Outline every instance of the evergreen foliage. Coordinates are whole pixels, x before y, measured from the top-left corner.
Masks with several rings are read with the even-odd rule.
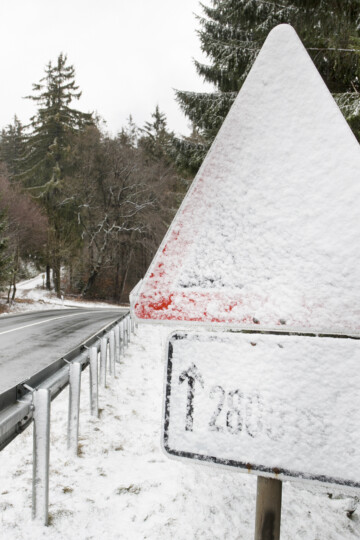
[[[60,296],[60,267],[63,260],[72,254],[79,246],[79,230],[76,211],[77,207],[76,202],[72,197],[67,198],[63,195],[66,190],[66,183],[71,177],[71,153],[74,137],[87,126],[93,123],[92,114],[81,112],[71,107],[72,101],[80,99],[81,93],[75,81],[75,71],[73,65],[68,65],[66,55],[60,54],[55,64],[49,63],[46,68],[45,75],[38,84],[33,84],[33,94],[26,97],[36,102],[38,106],[36,114],[31,118],[31,122],[28,127],[29,133],[25,140],[25,153],[21,161],[21,171],[17,176],[30,191],[41,203],[45,209],[50,224],[48,239],[48,267],[52,266],[55,277],[55,286],[58,296]]]
[[[185,192],[193,176],[196,173],[202,162],[204,157],[208,150],[210,145],[209,141],[204,138],[199,132],[198,128],[193,125],[193,130],[190,136],[180,139],[176,137],[173,138],[171,153],[172,158],[176,166],[186,177],[182,179],[183,189]]]
[[[166,115],[160,111],[158,104],[151,116],[152,121],[146,122],[141,131],[143,135],[139,140],[139,144],[147,153],[153,159],[167,159],[169,156],[169,152],[174,134],[168,131]]]
[[[75,71],[73,66],[67,64],[67,55],[60,54],[55,65],[50,62],[46,68],[45,75],[38,83],[33,85],[33,94],[26,97],[36,102],[38,106],[37,113],[32,117],[29,127],[30,133],[26,140],[26,153],[22,163],[22,171],[21,175],[27,186],[31,187],[39,197],[49,198],[53,192],[61,190],[61,183],[66,173],[67,160],[70,150],[69,145],[72,135],[93,122],[92,115],[88,113],[84,113],[70,107],[72,101],[77,100],[82,96],[75,82]]]
[[[46,287],[51,288],[51,272],[57,295],[61,295],[63,291],[117,301],[127,301],[129,292],[143,275],[172,219],[188,184],[179,176],[169,153],[172,148],[173,133],[168,129],[166,116],[157,106],[149,121],[140,130],[131,117],[115,138],[100,130],[98,119],[74,109],[73,104],[81,95],[75,81],[75,69],[68,65],[66,55],[60,55],[55,64],[48,63],[43,79],[33,86],[33,94],[27,97],[37,103],[37,110],[28,126],[23,127],[16,117],[13,124],[2,131],[0,139],[0,160],[6,163],[8,169],[0,166],[0,212],[6,209],[7,219],[0,213],[0,278],[8,287],[8,301],[15,299],[17,279],[22,276],[23,261],[35,260],[46,273]],[[60,267],[63,271],[60,284]]]
[[[360,140],[359,119],[360,93],[360,9],[358,0],[280,0],[211,0],[211,6],[202,5],[203,16],[198,17],[201,28],[199,34],[202,50],[209,60],[208,64],[194,62],[198,72],[206,81],[215,85],[217,92],[206,94],[180,91],[176,92],[178,102],[185,113],[199,130],[204,139],[204,156],[244,81],[266,37],[272,28],[281,23],[289,23],[295,28],[331,92],[335,94],[335,98],[356,134]]]
[[[139,129],[133,120],[132,114],[131,116],[130,114],[126,126],[122,128],[119,134],[118,133],[118,138],[122,145],[132,148],[136,148],[138,144],[139,133]]]
[[[22,124],[15,114],[13,125],[12,123],[2,130],[0,138],[0,158],[6,165],[10,178],[13,178],[21,172],[21,160],[24,155],[24,129]]]
[[[206,140],[212,140],[219,129],[237,94],[236,92],[218,92],[209,94],[207,93],[196,93],[192,92],[178,91],[177,94],[178,98],[181,102],[183,108],[191,121],[203,135]]]

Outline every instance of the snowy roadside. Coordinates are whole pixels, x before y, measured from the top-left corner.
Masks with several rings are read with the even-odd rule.
[[[43,538],[58,540],[65,538],[78,539],[167,540],[172,537],[177,540],[202,539],[252,540],[254,532],[256,478],[245,474],[212,467],[170,460],[162,452],[160,445],[164,369],[162,344],[169,330],[155,325],[140,325],[118,368],[116,379],[110,379],[106,390],[101,392],[100,399],[101,414],[99,420],[89,416],[88,371],[83,372],[81,403],[79,458],[70,457],[66,448],[66,435],[68,390],[64,391],[52,404],[50,471],[50,526],[45,528],[31,521],[32,437],[32,428],[26,431],[1,452],[0,491],[1,538],[12,540]],[[284,482],[281,539],[330,540],[346,540],[360,538],[360,522],[356,508],[357,499],[326,488],[310,488]],[[26,304],[27,309],[39,309],[39,300],[43,299],[47,308],[57,307],[57,301],[37,286],[36,278],[20,285],[20,296],[34,300],[32,304]],[[94,307],[102,304],[90,303]]]
[[[15,313],[19,313],[36,310],[45,310],[58,308],[91,307],[104,307],[118,309],[118,305],[111,304],[104,302],[94,302],[72,298],[67,296],[63,299],[57,298],[54,292],[49,291],[43,288],[43,275],[41,274],[18,283],[15,302],[8,312],[1,313],[4,315]],[[6,298],[3,292],[3,298]]]
[[[141,325],[118,369],[117,376],[101,394],[100,401],[101,413],[100,420],[89,417],[88,372],[83,373],[80,430],[80,457],[74,458],[68,455],[66,448],[67,390],[52,403],[50,498],[50,527],[44,528],[31,521],[32,429],[28,429],[1,453],[0,492],[1,525],[2,537],[7,539],[42,538],[60,539],[65,538],[92,539],[143,539],[166,540],[171,537],[178,539],[253,539],[256,478],[223,469],[169,460],[161,451],[160,442],[163,379],[162,342],[167,330],[153,325]],[[346,513],[354,509],[354,498],[338,495],[331,489],[332,499],[325,489],[306,489],[285,482],[283,493],[282,538],[290,540],[297,538],[324,540],[353,539],[360,537],[360,523],[356,512],[349,518]]]

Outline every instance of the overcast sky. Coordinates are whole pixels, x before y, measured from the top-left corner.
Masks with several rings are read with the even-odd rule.
[[[107,123],[107,130],[113,134],[120,130],[130,113],[138,125],[142,126],[157,106],[167,115],[169,127],[179,133],[189,133],[189,123],[175,102],[173,88],[198,91],[210,91],[212,86],[205,85],[196,73],[192,58],[203,59],[196,31],[198,25],[194,13],[201,14],[199,0],[0,0],[0,59],[1,63],[0,106],[0,129],[11,123],[15,112],[24,124],[35,110],[32,102],[22,98],[32,93],[32,84],[39,81],[49,60],[55,62],[60,52],[67,53],[69,62],[76,68],[76,80],[83,94],[76,107],[85,112],[96,111]]]

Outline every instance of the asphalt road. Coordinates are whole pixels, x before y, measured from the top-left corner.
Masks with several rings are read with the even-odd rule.
[[[99,309],[78,308],[74,309],[66,309],[48,310],[0,317],[0,394],[24,381],[74,348],[119,317],[127,310],[121,308],[117,309]]]

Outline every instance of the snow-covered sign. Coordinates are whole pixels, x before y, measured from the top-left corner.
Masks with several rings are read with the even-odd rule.
[[[238,468],[250,473],[282,479],[309,480],[360,488],[360,400],[359,339],[327,337],[279,335],[275,333],[190,333],[178,332],[171,335],[168,341],[163,433],[163,447],[170,456],[186,458]]]
[[[272,329],[313,330],[349,334],[360,333],[360,264],[360,147],[294,30],[289,25],[280,25],[270,33],[244,84],[145,277],[135,309],[136,318],[146,321],[219,323],[229,327]]]

